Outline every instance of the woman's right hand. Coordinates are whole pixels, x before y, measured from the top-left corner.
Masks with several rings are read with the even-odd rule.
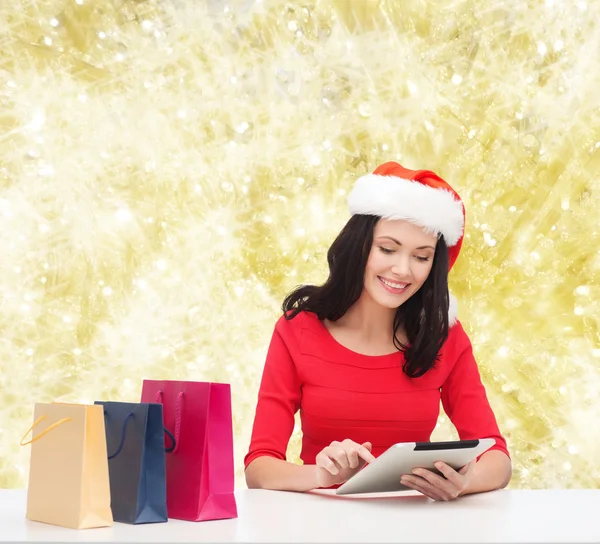
[[[367,464],[375,460],[375,457],[371,454],[372,444],[368,442],[360,444],[348,439],[341,442],[334,441],[320,452],[316,457],[317,477],[318,487],[324,488],[343,483],[359,471]]]

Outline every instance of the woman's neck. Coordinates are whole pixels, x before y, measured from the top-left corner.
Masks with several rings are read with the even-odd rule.
[[[382,339],[390,339],[393,331],[393,326],[396,309],[383,307],[373,301],[362,296],[346,313],[337,323],[342,326],[354,331],[365,339],[371,340]]]

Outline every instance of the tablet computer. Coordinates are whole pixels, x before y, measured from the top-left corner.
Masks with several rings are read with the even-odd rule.
[[[375,493],[401,491],[411,489],[400,483],[401,476],[405,474],[411,474],[414,468],[424,468],[441,475],[434,465],[435,461],[443,461],[454,469],[458,470],[482,454],[495,444],[495,439],[484,439],[466,440],[446,442],[422,442],[400,443],[393,445],[375,460],[349,479],[336,490],[336,494],[341,495],[364,493]]]

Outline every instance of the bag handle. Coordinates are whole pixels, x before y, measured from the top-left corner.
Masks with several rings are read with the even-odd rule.
[[[171,432],[167,430],[165,426],[164,428],[164,432],[168,435],[172,442],[172,445],[168,448],[165,447],[165,452],[167,453],[171,453],[175,450],[176,446],[176,442],[175,438]]]
[[[126,430],[129,420],[133,418],[134,416],[133,412],[129,412],[123,424],[121,438],[119,445],[115,453],[111,455],[108,455],[108,460],[115,458],[119,454],[120,454],[124,446],[126,434]],[[105,417],[109,414],[107,412],[105,409],[104,413]]]
[[[121,439],[117,450],[114,454],[108,456],[109,461],[110,460],[116,457],[123,449],[126,435],[126,428],[128,423],[130,419],[134,417],[134,412],[129,412],[123,424]],[[165,452],[172,452],[176,446],[176,441],[172,434],[164,427],[164,430],[172,440],[172,444],[170,448],[165,448]],[[104,412],[105,417],[109,414],[105,409]]]
[[[21,447],[35,442],[60,425],[72,419],[70,417],[61,419],[53,424],[51,425],[35,437],[25,443],[24,441],[27,436],[41,421],[48,416],[44,415],[35,420],[34,422],[21,439],[20,443]]]
[[[165,431],[169,435],[173,442],[173,447],[166,451],[170,453],[175,453],[179,446],[180,441],[181,423],[181,406],[184,393],[183,391],[180,391],[177,397],[175,412],[175,430],[174,437],[165,427]],[[156,402],[162,404],[163,404],[163,393],[162,389],[159,389],[156,394]]]

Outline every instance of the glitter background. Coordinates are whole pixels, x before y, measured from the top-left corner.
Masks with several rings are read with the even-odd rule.
[[[472,339],[489,396],[514,458],[513,487],[599,487],[600,383],[598,200],[600,189],[600,2],[565,0],[328,0],[317,1],[241,0],[9,0],[0,5],[0,288],[0,487],[26,486],[30,449],[18,446],[37,401],[139,400],[142,377],[231,382],[238,484],[243,486],[242,459],[248,445],[257,389],[266,351],[283,296],[298,283],[324,281],[326,249],[347,219],[346,196],[355,178],[387,160],[437,171],[461,193],[468,213],[464,250],[451,276],[451,287],[459,302],[459,316]],[[441,418],[433,439],[456,437],[446,418]],[[290,459],[298,459],[299,431],[290,444]]]

